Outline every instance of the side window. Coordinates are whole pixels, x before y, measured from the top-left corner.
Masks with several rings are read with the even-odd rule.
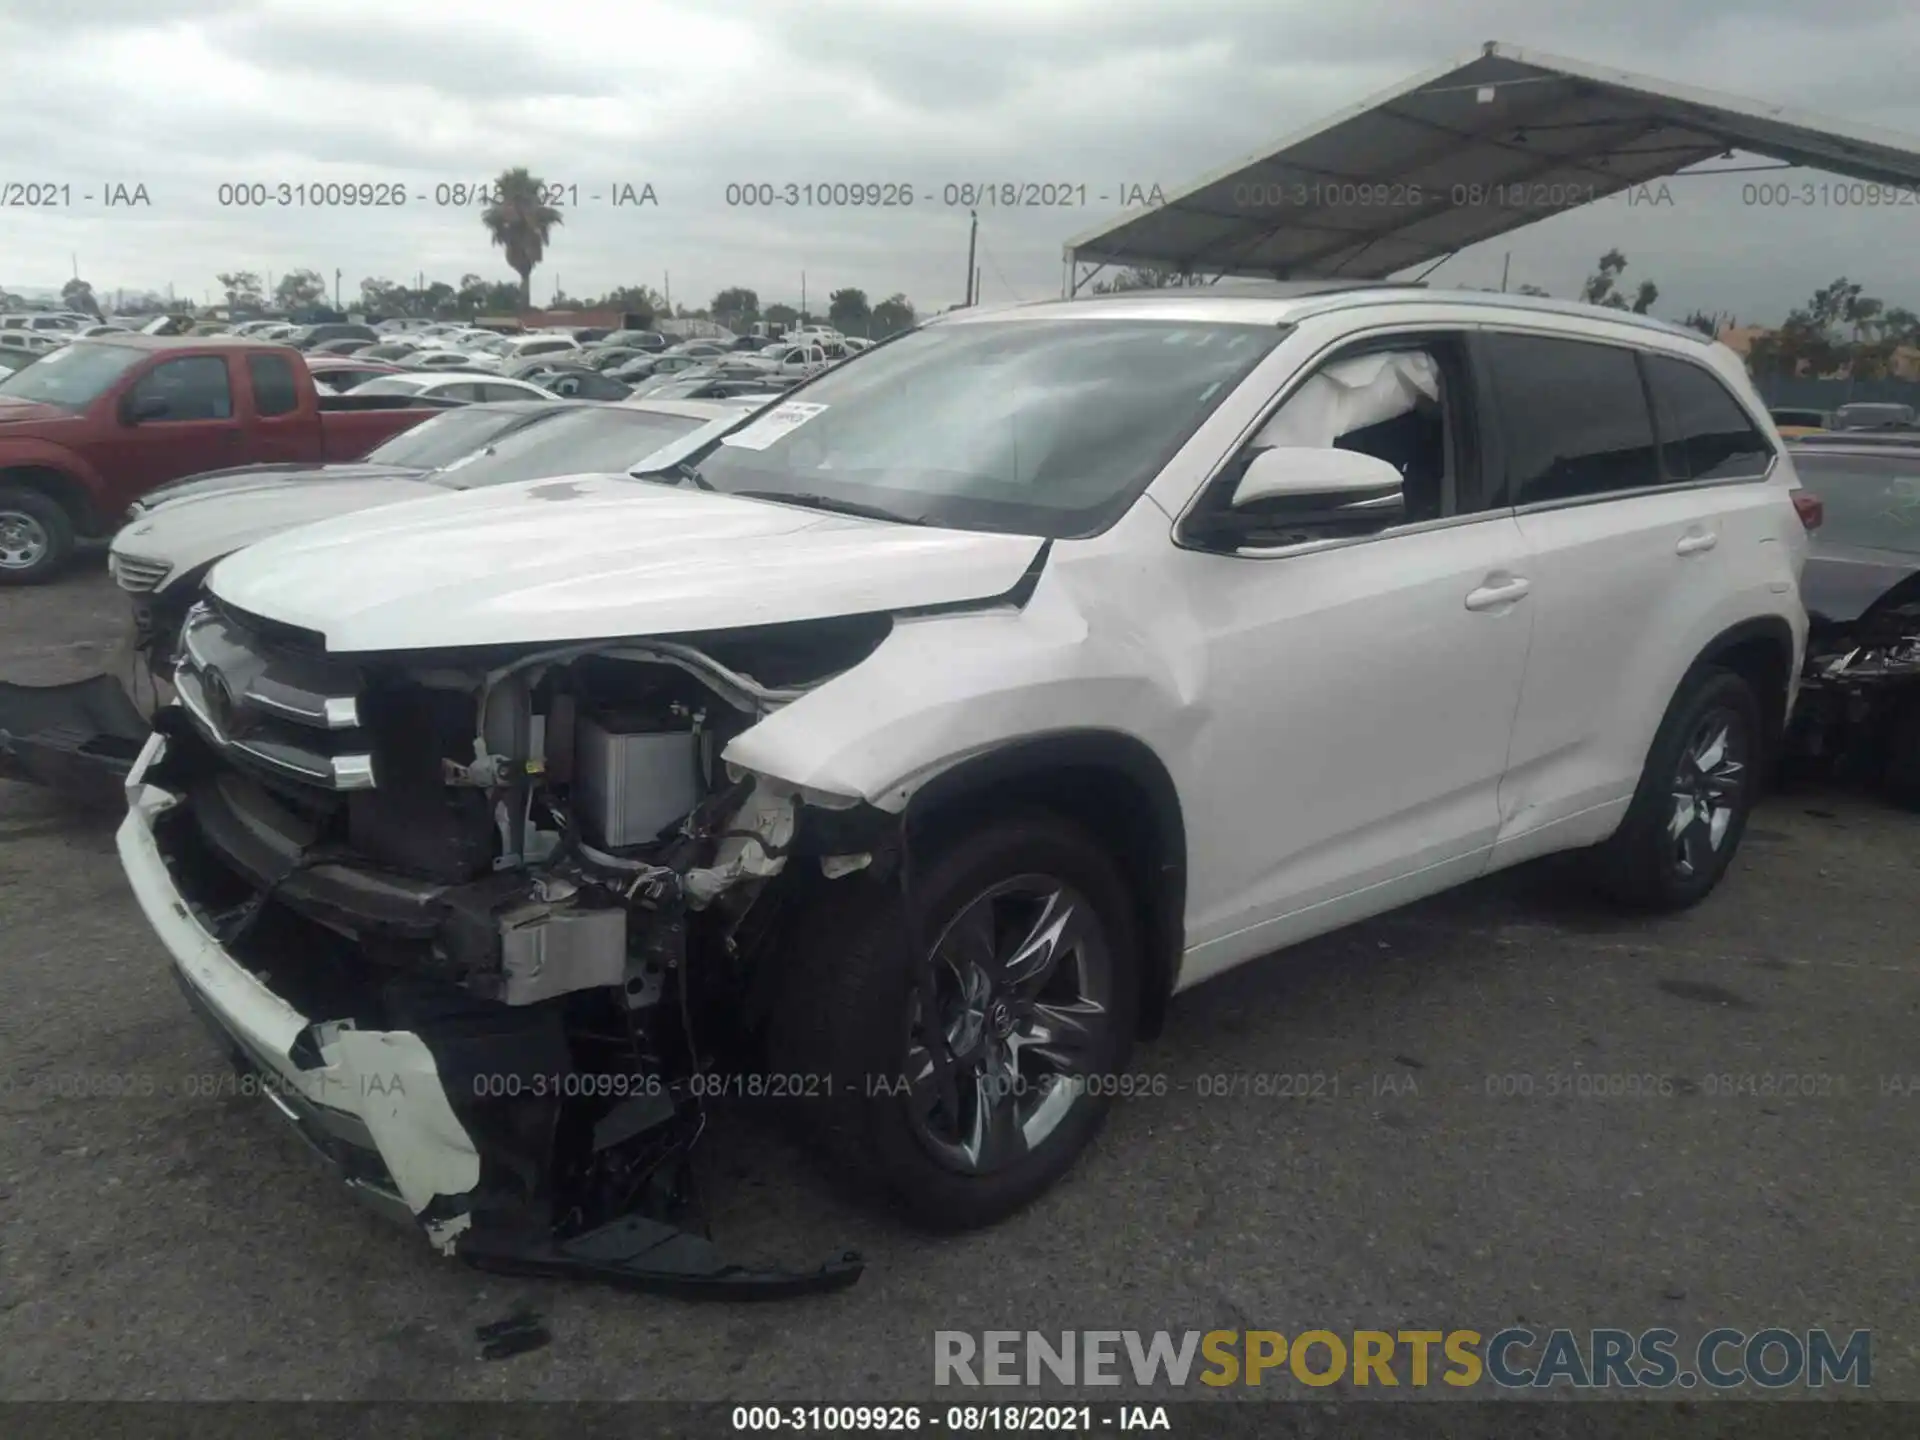
[[[256,415],[266,418],[292,413],[298,408],[299,392],[295,382],[291,363],[286,357],[278,355],[252,355],[247,362]]]
[[[495,383],[463,388],[472,388],[477,390],[481,399],[485,401],[517,401],[533,398],[525,391],[513,386]],[[566,385],[575,385],[570,376],[555,383],[551,388],[555,389],[556,393],[569,394],[571,390],[560,388]]]
[[[1463,364],[1455,341],[1440,338],[1394,348],[1372,348],[1328,361],[1294,389],[1213,484],[1196,517],[1202,532],[1237,547],[1266,548],[1376,532],[1394,525],[1427,522],[1454,513],[1460,458],[1465,452],[1462,413],[1464,403]],[[1383,463],[1380,493],[1325,493],[1311,488],[1270,493],[1264,481],[1245,483],[1256,460],[1275,451],[1350,451]],[[1298,469],[1312,459],[1301,455]]]
[[[232,398],[226,360],[219,356],[192,356],[162,362],[138,382],[133,393],[137,400],[157,399],[164,402],[166,409],[162,418],[169,421],[227,419],[233,416]]]
[[[1701,480],[1756,478],[1765,473],[1772,458],[1772,448],[1748,415],[1717,377],[1702,367],[1666,356],[1648,355],[1644,357],[1659,426],[1664,467],[1670,479]]]
[[[1508,504],[1520,505],[1570,500],[1654,486],[1661,482],[1653,426],[1635,352],[1624,347],[1525,335],[1490,333],[1482,338],[1481,351],[1504,431]]]
[[[434,393],[440,396],[460,401],[471,402],[478,401],[482,397],[481,385],[473,383],[462,383],[439,388]]]

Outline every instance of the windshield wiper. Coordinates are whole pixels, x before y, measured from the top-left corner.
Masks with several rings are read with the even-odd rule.
[[[643,471],[633,470],[628,471],[629,478],[657,484],[686,485],[698,490],[711,492],[716,489],[689,461],[681,460],[664,469]]]
[[[915,526],[926,526],[931,523],[922,517],[907,516],[879,507],[809,492],[794,492],[767,490],[743,490],[729,492],[741,498],[787,503],[828,512]]]

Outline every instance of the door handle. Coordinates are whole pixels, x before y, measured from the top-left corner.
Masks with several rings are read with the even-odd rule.
[[[1530,583],[1524,578],[1514,577],[1495,584],[1484,585],[1471,591],[1465,599],[1465,607],[1471,611],[1488,611],[1519,600],[1530,592]]]
[[[1717,543],[1717,534],[1713,532],[1696,532],[1682,536],[1675,546],[1676,553],[1681,556],[1687,556],[1711,550]]]

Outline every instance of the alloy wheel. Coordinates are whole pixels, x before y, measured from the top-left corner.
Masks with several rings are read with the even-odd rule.
[[[1722,851],[1735,820],[1747,782],[1748,747],[1742,717],[1731,709],[1717,707],[1701,717],[1681,755],[1672,784],[1672,802],[1667,829],[1674,873],[1689,881],[1710,868]]]
[[[1083,894],[1057,877],[1026,873],[996,883],[962,906],[933,943],[933,1031],[924,994],[915,992],[906,1069],[913,1125],[921,1141],[945,1167],[981,1176],[1005,1169],[1042,1146],[1074,1110],[1093,1099],[1088,1082],[1101,1056],[1109,1053],[1114,961],[1096,912]],[[948,1059],[943,1067],[929,1044],[937,1034]]]

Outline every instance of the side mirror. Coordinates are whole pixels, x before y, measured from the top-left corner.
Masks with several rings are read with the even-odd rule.
[[[123,406],[122,415],[126,423],[136,425],[143,422],[166,418],[170,412],[169,402],[161,395],[130,395]]]
[[[1276,447],[1259,452],[1246,468],[1230,501],[1235,510],[1261,501],[1295,499],[1303,510],[1349,513],[1355,521],[1388,514],[1396,516],[1404,510],[1402,475],[1389,463],[1373,456],[1343,449]]]

